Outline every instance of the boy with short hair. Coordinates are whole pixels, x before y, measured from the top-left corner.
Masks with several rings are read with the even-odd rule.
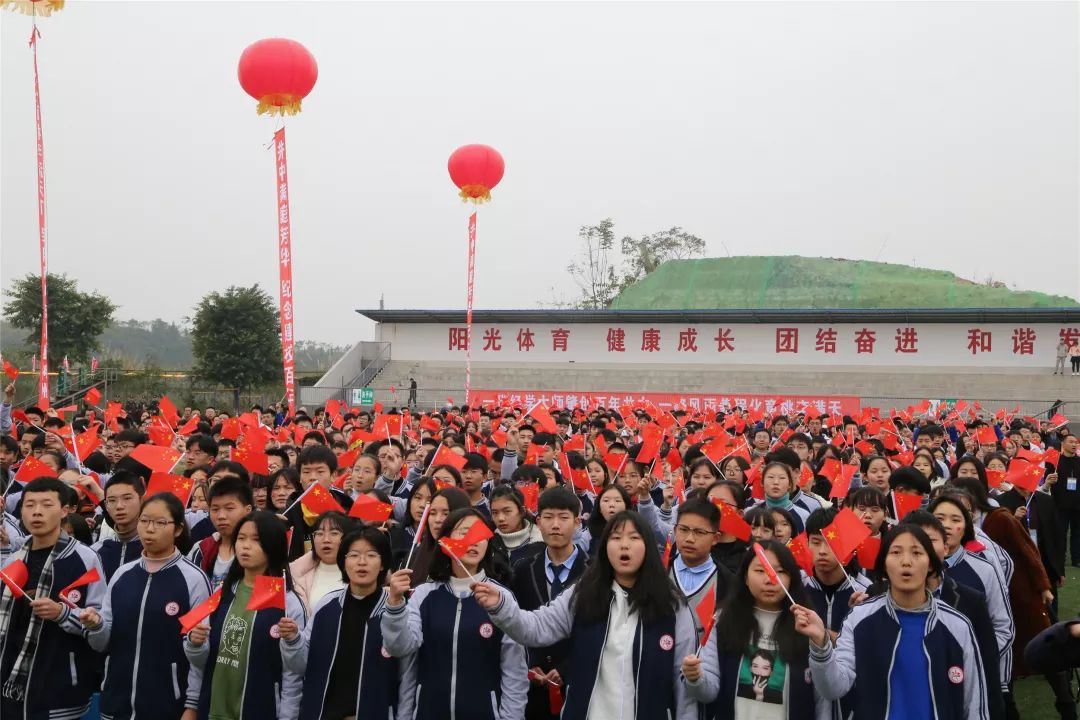
[[[305,491],[316,481],[329,491],[332,496],[346,512],[351,508],[353,501],[348,494],[332,486],[337,467],[337,457],[331,449],[325,445],[315,444],[303,448],[297,461],[301,484]]]
[[[812,511],[806,522],[807,543],[813,562],[812,574],[804,576],[803,582],[814,608],[823,620],[833,639],[838,635],[852,604],[860,600],[860,596],[865,597],[867,585],[856,577],[849,577],[821,532],[836,519],[837,511],[831,507]]]
[[[142,498],[145,493],[145,485],[141,477],[129,471],[120,470],[110,478],[105,487],[105,506],[112,521],[114,535],[98,541],[93,548],[100,558],[107,583],[121,565],[139,559],[142,552],[142,546],[138,534],[138,521]]]
[[[214,533],[193,546],[188,556],[190,560],[201,568],[211,580],[212,589],[216,590],[222,583],[234,558],[234,533],[241,520],[254,509],[252,489],[245,482],[233,477],[224,477],[210,487],[208,495],[209,514],[215,529]]]
[[[691,497],[678,505],[677,516],[672,531],[676,553],[670,563],[669,575],[687,600],[690,608],[696,609],[711,592],[715,597],[717,609],[727,592],[733,577],[727,568],[716,564],[711,553],[713,547],[719,539],[720,510],[712,502],[700,497]],[[704,630],[695,611],[694,620],[699,640]]]
[[[484,456],[474,452],[468,452],[464,455],[465,463],[461,470],[462,482],[461,488],[468,497],[472,506],[490,519],[491,515],[489,503],[483,491],[488,468],[488,461]]]
[[[27,580],[22,586],[26,596],[17,598],[5,584],[0,583],[0,718],[78,718],[85,713],[97,684],[99,658],[87,644],[79,617],[81,610],[90,607],[100,610],[106,589],[106,582],[98,581],[70,590],[66,595],[76,610],[58,600],[58,593],[90,570],[101,572],[100,561],[95,553],[63,532],[65,484],[56,478],[40,477],[28,482],[22,494],[22,522],[31,534],[20,548],[4,560],[5,569],[18,561],[26,566]]]

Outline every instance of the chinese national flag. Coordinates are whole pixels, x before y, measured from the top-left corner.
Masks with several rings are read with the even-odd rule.
[[[805,532],[794,536],[788,541],[787,546],[792,553],[797,565],[808,575],[812,575],[813,569],[813,559],[809,549]]]
[[[377,416],[373,422],[372,431],[378,438],[400,436],[402,431],[401,416],[396,414],[383,414]]]
[[[855,465],[843,464],[833,458],[829,458],[822,464],[821,474],[832,482],[832,488],[830,492],[830,498],[844,498],[847,494],[854,475],[859,468]]]
[[[171,445],[173,441],[174,433],[162,420],[156,420],[149,425],[147,429],[147,434],[151,443],[156,446],[163,447],[167,447]]]
[[[181,628],[181,634],[185,635],[216,610],[221,600],[222,588],[218,588],[214,593],[209,596],[206,600],[193,608],[188,612],[178,618]]]
[[[800,470],[799,483],[799,487],[805,490],[812,484],[815,476],[811,467],[807,464],[803,464]]]
[[[997,434],[991,426],[980,426],[976,432],[976,439],[980,445],[990,445],[998,442]]]
[[[3,360],[3,370],[5,374],[12,383],[18,378],[19,374],[19,370],[8,362],[7,360]]]
[[[1051,429],[1057,429],[1069,422],[1066,416],[1059,413],[1057,413],[1050,418],[1049,423],[1051,425]]]
[[[543,404],[539,404],[527,414],[546,432],[552,434],[558,434],[558,427],[547,408]]]
[[[186,508],[194,483],[188,478],[181,475],[170,474],[162,472],[153,472],[147,485],[145,496],[149,497],[159,493],[170,493],[177,497]]]
[[[241,464],[252,474],[269,475],[268,455],[257,447],[254,447],[245,439],[234,448],[231,456],[233,460]]]
[[[603,461],[608,468],[613,478],[619,474],[622,470],[624,465],[628,459],[628,455],[622,452],[610,451],[603,456]]]
[[[221,427],[220,436],[225,439],[236,441],[240,436],[242,429],[239,419],[240,418],[230,417],[223,422]]]
[[[59,592],[59,596],[67,602],[71,604],[67,599],[67,595],[71,590],[100,581],[101,579],[100,573],[96,567],[92,568],[65,587]]]
[[[894,491],[892,494],[897,515],[897,521],[901,521],[909,513],[920,508],[922,503],[922,497],[915,494]]]
[[[505,448],[508,435],[504,430],[496,430],[491,433],[490,438],[493,443],[499,448]]]
[[[720,511],[721,517],[719,525],[719,532],[729,534],[747,543],[751,536],[751,526],[745,521],[736,508],[729,505],[718,498],[711,498],[712,503],[717,506]]]
[[[431,469],[440,465],[450,465],[459,471],[462,470],[466,462],[464,457],[454,452],[447,445],[440,445],[437,450],[429,466]]]
[[[705,645],[713,627],[715,620],[716,592],[712,591],[708,591],[694,610],[700,622],[703,629],[702,637],[700,642],[701,646]]]
[[[23,589],[28,580],[28,569],[22,560],[17,560],[0,569],[0,579],[8,588],[14,597],[27,597]]]
[[[14,479],[20,482],[26,482],[39,477],[49,477],[54,478],[58,477],[57,472],[47,465],[31,455],[24,459],[17,472]]]
[[[730,446],[730,438],[725,432],[700,447],[701,451],[714,465],[718,465],[724,457]]]
[[[95,423],[87,428],[87,430],[75,436],[74,441],[77,451],[78,457],[84,459],[93,452],[100,446],[101,442],[99,435],[99,424]]]
[[[1048,464],[1052,465],[1056,468],[1060,460],[1060,452],[1055,448],[1049,448],[1043,453],[1042,460]]]
[[[874,569],[881,544],[881,538],[880,537],[869,537],[860,544],[856,551],[856,556],[860,567],[864,569]]]
[[[393,512],[393,505],[387,503],[383,503],[376,498],[365,494],[357,496],[349,512],[349,517],[357,518],[365,522],[374,523],[381,523],[387,520]]]
[[[822,530],[822,534],[841,564],[846,565],[851,559],[857,547],[871,535],[870,529],[848,508],[843,508],[839,512],[833,522]]]
[[[129,457],[154,471],[168,472],[180,461],[181,453],[170,447],[159,447],[149,444],[140,444],[129,453]]]
[[[441,538],[438,543],[444,553],[460,561],[472,546],[482,541],[487,540],[493,537],[493,533],[484,521],[478,518],[462,538]]]
[[[272,608],[276,608],[284,611],[286,607],[285,578],[278,576],[256,576],[251,596],[246,608],[249,612]]]
[[[1007,475],[1006,471],[986,469],[987,480],[988,488],[993,489],[998,488],[1005,480]]]
[[[1006,481],[1029,492],[1034,492],[1037,488],[1043,476],[1043,467],[1023,460],[1014,460],[1010,462],[1006,476]]]
[[[576,451],[584,453],[585,449],[585,440],[584,436],[579,434],[580,435],[573,435],[564,442],[563,447],[564,452]]]
[[[161,417],[166,420],[170,428],[175,428],[179,420],[179,414],[176,407],[166,396],[163,396],[159,402],[159,408]]]
[[[318,516],[326,512],[335,511],[344,513],[344,510],[327,489],[319,483],[315,482],[308,489],[301,497],[300,502],[303,508],[313,515]]]
[[[648,463],[655,459],[660,449],[664,433],[663,429],[659,425],[651,424],[644,427],[641,432],[642,438],[642,442],[638,450],[636,461],[643,463]]]
[[[348,442],[349,446],[352,447],[358,443],[362,443],[366,444],[372,442],[378,441],[379,437],[372,433],[361,429],[356,429],[349,435]]]
[[[516,485],[517,489],[522,493],[524,500],[525,507],[532,513],[536,513],[538,509],[539,486],[535,483],[527,482]]]
[[[425,430],[432,433],[436,433],[440,431],[442,427],[442,423],[438,420],[430,416],[424,416],[420,419],[419,426],[421,430]]]
[[[95,406],[99,405],[102,397],[100,392],[96,388],[92,388],[86,392],[84,396],[84,400],[88,405]]]
[[[745,473],[746,482],[750,485],[751,491],[751,497],[756,500],[764,500],[765,496],[763,486],[762,474],[763,460],[759,459]]]
[[[763,567],[769,579],[769,584],[781,585],[780,579],[760,544],[755,542],[753,545],[753,550],[757,558]]]

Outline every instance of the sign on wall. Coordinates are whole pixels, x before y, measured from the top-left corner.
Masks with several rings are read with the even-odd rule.
[[[651,402],[663,411],[680,408],[693,412],[699,411],[710,412],[727,411],[737,407],[749,410],[761,410],[768,414],[779,411],[788,414],[803,412],[814,406],[820,413],[857,415],[860,410],[860,398],[856,396],[812,396],[772,394],[726,394],[625,392],[534,390],[493,390],[473,389],[470,400],[473,405],[486,406],[512,405],[530,408],[538,403],[554,408],[591,410],[600,407],[617,410],[621,407],[639,403]]]

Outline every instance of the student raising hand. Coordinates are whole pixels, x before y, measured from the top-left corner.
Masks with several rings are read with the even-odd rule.
[[[501,593],[498,587],[490,583],[482,582],[477,582],[471,586],[475,599],[482,608],[486,610],[491,610],[497,607],[501,599]]]
[[[795,628],[797,632],[806,636],[815,644],[820,647],[825,647],[828,638],[823,621],[815,611],[800,605],[793,605],[791,609],[795,617]]]
[[[401,605],[405,602],[405,595],[411,588],[411,583],[412,569],[403,569],[395,572],[390,576],[387,582],[388,595],[387,606],[397,607]]]

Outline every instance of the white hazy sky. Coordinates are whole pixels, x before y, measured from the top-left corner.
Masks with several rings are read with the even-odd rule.
[[[710,254],[803,254],[915,263],[978,279],[991,275],[1014,286],[1080,297],[1078,242],[1078,96],[1080,89],[1077,4],[1070,2],[879,3],[875,2],[618,3],[100,2],[70,0],[63,12],[41,21],[40,57],[48,182],[51,270],[76,275],[83,287],[103,291],[120,305],[117,317],[181,319],[207,290],[257,282],[276,292],[273,157],[265,147],[275,126],[239,88],[235,67],[243,47],[262,37],[286,36],[306,44],[319,62],[319,79],[300,116],[287,122],[299,338],[349,343],[368,331],[353,309],[376,306],[384,293],[387,308],[464,306],[466,213],[448,179],[445,160],[455,147],[472,141],[492,144],[507,158],[507,175],[479,216],[477,307],[532,307],[574,290],[564,271],[581,227],[611,215],[620,234],[640,234],[679,225],[707,240]],[[32,77],[28,17],[4,12],[0,22],[0,283],[37,270]]]

